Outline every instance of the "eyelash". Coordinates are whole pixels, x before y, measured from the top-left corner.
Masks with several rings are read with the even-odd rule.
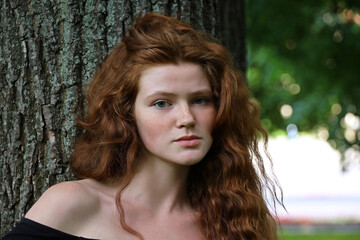
[[[205,105],[210,102],[211,102],[211,98],[207,97],[198,97],[193,100],[192,100],[191,104],[198,105]],[[168,107],[172,105],[169,101],[165,100],[159,100],[155,102],[152,105],[159,109],[163,109]],[[167,106],[158,106],[161,104],[165,104]],[[200,101],[202,102],[197,102]]]
[[[169,106],[170,104],[168,101],[164,100],[159,100],[157,101],[152,105],[160,109],[162,109]],[[159,105],[160,103],[164,103],[168,105],[167,106],[161,107]]]
[[[207,103],[211,102],[211,99],[208,97],[198,97],[197,99],[196,97],[193,101],[193,103],[201,105],[207,104]],[[203,102],[199,103],[194,103],[197,101],[200,100]]]

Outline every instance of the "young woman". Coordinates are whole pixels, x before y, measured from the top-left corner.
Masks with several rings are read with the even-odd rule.
[[[249,99],[248,90],[243,76],[233,68],[227,50],[217,43],[207,40],[188,25],[172,18],[150,13],[136,20],[121,43],[106,59],[91,83],[88,95],[88,110],[86,118],[79,123],[86,130],[77,143],[71,167],[76,176],[83,180],[61,183],[48,189],[15,228],[3,239],[48,239],[112,239],[181,240],[186,239],[229,240],[277,239],[275,221],[266,204],[263,193],[267,187],[273,193],[274,185],[266,174],[258,148],[258,137],[263,136],[266,142],[267,136],[260,123],[257,106]]]

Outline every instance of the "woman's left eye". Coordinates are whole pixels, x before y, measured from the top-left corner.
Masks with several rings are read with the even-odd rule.
[[[199,105],[205,104],[211,101],[208,97],[200,97],[195,99],[194,99],[193,103],[196,104],[201,104]]]

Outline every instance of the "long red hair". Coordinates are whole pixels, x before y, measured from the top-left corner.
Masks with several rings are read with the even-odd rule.
[[[109,55],[91,82],[88,94],[88,110],[86,118],[78,122],[85,130],[78,140],[71,166],[74,173],[80,178],[90,178],[102,181],[119,181],[123,184],[116,198],[120,213],[122,226],[128,231],[142,238],[140,234],[126,225],[121,202],[121,192],[132,179],[137,163],[137,157],[141,144],[136,129],[133,108],[138,89],[138,80],[143,69],[152,65],[171,63],[188,62],[199,64],[206,74],[213,90],[217,111],[213,146],[201,162],[191,167],[187,183],[187,195],[190,205],[199,215],[199,224],[205,239],[237,240],[244,239],[277,239],[275,220],[268,208],[263,194],[267,188],[276,200],[275,185],[266,173],[263,161],[258,148],[258,142],[261,135],[267,143],[267,135],[260,123],[258,106],[250,99],[244,76],[234,68],[227,50],[213,40],[209,40],[188,25],[175,19],[152,13],[149,13],[135,20],[123,40]]]

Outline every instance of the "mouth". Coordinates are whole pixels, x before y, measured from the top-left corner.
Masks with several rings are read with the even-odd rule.
[[[177,139],[175,141],[190,140],[199,139],[201,138],[195,135],[190,135],[188,136],[184,136]]]
[[[175,140],[175,142],[184,147],[193,147],[197,146],[200,142],[200,137],[193,135],[189,135],[191,136],[184,136],[179,138]]]

